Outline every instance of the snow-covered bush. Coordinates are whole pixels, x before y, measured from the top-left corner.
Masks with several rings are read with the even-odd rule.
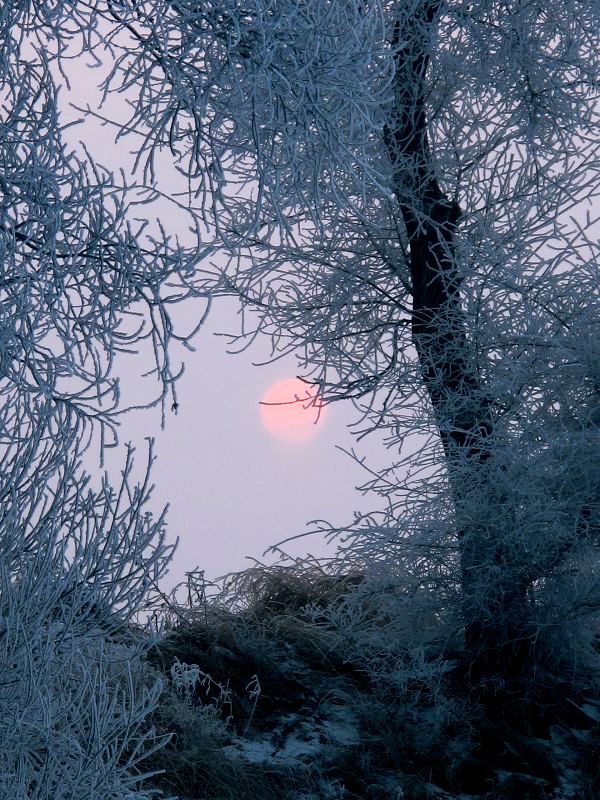
[[[132,622],[148,600],[148,575],[158,578],[165,572],[174,546],[166,546],[163,519],[154,520],[144,509],[149,495],[147,481],[137,487],[131,483],[132,457],[129,453],[121,485],[116,491],[105,481],[100,490],[93,491],[76,463],[67,462],[48,485],[29,481],[27,491],[18,490],[24,474],[18,469],[3,471],[0,477],[1,509],[0,542],[0,797],[18,800],[85,800],[147,799],[155,795],[140,788],[143,759],[166,739],[141,730],[142,722],[158,702],[163,682],[148,679],[143,656],[153,640]]]

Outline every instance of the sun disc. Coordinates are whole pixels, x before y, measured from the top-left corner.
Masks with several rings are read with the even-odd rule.
[[[265,392],[260,402],[260,413],[263,424],[269,433],[284,442],[298,443],[310,440],[320,431],[327,411],[326,407],[314,401],[316,393],[315,388],[296,378],[281,380],[273,385]]]

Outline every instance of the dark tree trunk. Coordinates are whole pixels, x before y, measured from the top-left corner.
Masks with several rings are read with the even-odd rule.
[[[524,671],[532,651],[531,608],[527,591],[532,578],[524,564],[506,546],[508,503],[485,476],[495,451],[494,425],[490,405],[473,368],[466,331],[466,316],[461,302],[454,251],[455,232],[461,216],[460,206],[443,194],[437,181],[428,141],[424,91],[428,46],[440,1],[424,0],[419,14],[395,29],[395,44],[410,37],[411,45],[398,51],[394,113],[384,133],[393,169],[395,189],[408,236],[413,297],[412,333],[425,385],[430,396],[445,453],[457,512],[460,545],[466,648],[471,667],[471,678],[476,685],[503,685],[507,690]]]

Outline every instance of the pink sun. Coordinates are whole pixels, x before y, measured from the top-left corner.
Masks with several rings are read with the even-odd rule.
[[[285,442],[298,443],[307,441],[315,436],[322,428],[327,411],[326,406],[314,401],[316,394],[315,388],[296,378],[281,380],[273,385],[266,391],[260,402],[260,412],[262,421],[269,434]]]

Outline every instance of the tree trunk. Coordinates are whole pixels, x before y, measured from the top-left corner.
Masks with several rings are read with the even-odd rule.
[[[507,689],[523,673],[532,651],[531,605],[527,594],[531,578],[525,565],[506,546],[508,503],[486,477],[495,449],[494,425],[490,405],[473,368],[466,332],[466,317],[461,303],[454,250],[454,239],[461,212],[459,205],[444,195],[436,179],[428,141],[424,94],[429,44],[440,0],[424,0],[418,15],[395,26],[394,44],[411,42],[397,52],[395,102],[391,121],[383,133],[392,164],[395,189],[408,236],[413,297],[412,335],[420,363],[422,376],[430,397],[445,452],[456,507],[460,550],[466,649],[474,685],[500,685]]]

